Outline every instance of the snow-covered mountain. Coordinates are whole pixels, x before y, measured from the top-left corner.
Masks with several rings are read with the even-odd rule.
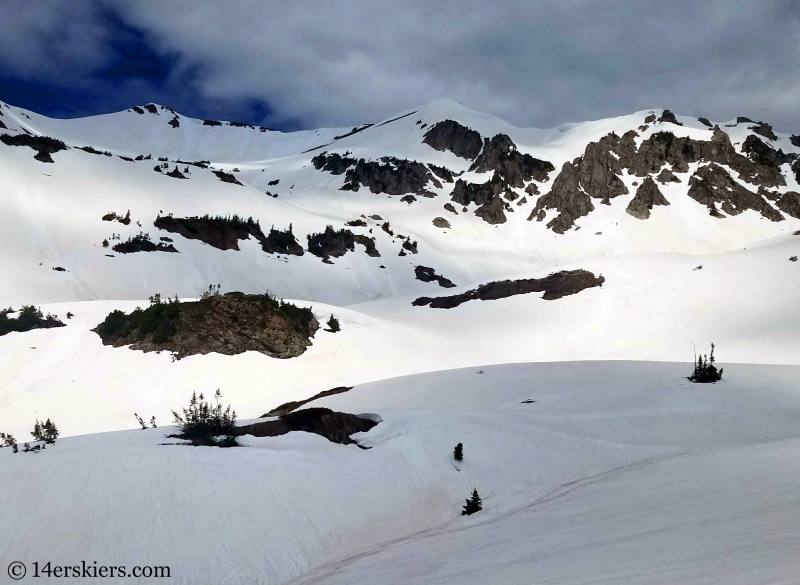
[[[797,569],[793,452],[799,439],[800,343],[800,137],[745,118],[716,122],[659,109],[547,130],[518,128],[449,100],[437,100],[373,124],[287,133],[230,122],[191,119],[155,103],[89,119],[56,120],[0,103],[0,307],[34,304],[64,320],[66,327],[0,334],[0,431],[27,437],[34,419],[54,418],[66,438],[40,454],[19,456],[0,448],[3,525],[17,537],[0,541],[0,557],[31,563],[42,549],[55,564],[96,557],[106,564],[172,564],[179,583],[402,582],[484,583],[574,582],[790,582]],[[151,294],[194,299],[215,283],[225,292],[272,293],[311,309],[321,324],[336,314],[342,331],[318,330],[301,356],[281,360],[257,351],[184,357],[106,345],[93,330],[113,311],[146,307]],[[310,403],[352,413],[377,413],[384,422],[354,437],[364,450],[303,433],[242,439],[249,449],[180,448],[162,445],[173,428],[163,426],[192,393],[221,391],[245,420],[336,386],[355,389]],[[713,340],[727,377],[718,386],[700,389],[685,381],[695,349],[705,352]],[[462,520],[459,506],[475,487],[485,499],[486,514]],[[135,432],[134,411],[158,418],[160,428]],[[714,477],[726,478],[713,503],[702,499]],[[37,516],[14,503],[21,492],[39,503]],[[453,467],[452,447],[465,444],[465,466]]]

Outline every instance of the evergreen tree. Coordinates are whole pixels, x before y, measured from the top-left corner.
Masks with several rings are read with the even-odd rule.
[[[332,314],[330,318],[327,323],[328,327],[331,332],[336,332],[340,331],[340,325],[338,319]]]
[[[723,369],[717,370],[715,364],[716,360],[714,356],[715,345],[712,342],[710,355],[701,355],[697,358],[697,362],[695,365],[693,374],[687,378],[694,383],[713,383],[722,379]]]
[[[44,440],[43,436],[43,432],[41,423],[39,422],[37,417],[34,428],[31,434],[35,441],[40,441]]]
[[[60,435],[60,431],[57,428],[55,424],[48,418],[46,422],[42,426],[42,438],[46,444],[55,444],[56,440]]]
[[[467,499],[465,504],[462,510],[462,515],[471,515],[477,512],[482,510],[482,501],[476,489],[474,489],[471,497]]]
[[[454,459],[459,462],[462,461],[463,457],[463,447],[462,443],[458,443],[455,448],[454,451]]]
[[[134,415],[138,423],[141,427],[142,431],[147,429],[147,427],[143,419],[136,413],[134,413]]]

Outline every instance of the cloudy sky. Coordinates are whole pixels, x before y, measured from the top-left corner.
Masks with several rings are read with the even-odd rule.
[[[286,129],[352,125],[381,119],[437,97],[449,97],[522,126],[552,127],[562,123],[613,116],[654,107],[668,108],[678,113],[726,120],[741,115],[770,122],[780,131],[800,133],[800,0],[756,1],[664,1],[368,0],[299,0],[280,2],[257,0],[170,0],[163,2],[132,0],[2,0],[0,7],[0,100],[53,116],[70,117],[109,112],[152,101],[164,104],[193,117],[227,119]]]

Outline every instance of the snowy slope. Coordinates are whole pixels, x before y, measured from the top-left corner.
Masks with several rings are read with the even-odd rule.
[[[169,565],[174,582],[200,584],[288,583],[298,579],[317,583],[529,583],[617,583],[621,582],[790,583],[797,572],[797,450],[800,433],[800,398],[797,366],[729,365],[725,383],[699,388],[683,380],[686,364],[634,362],[587,362],[508,365],[427,374],[368,384],[315,403],[344,411],[379,413],[384,422],[357,439],[370,450],[332,444],[317,436],[297,433],[275,438],[244,438],[248,448],[226,450],[163,445],[168,428],[67,438],[37,455],[0,451],[4,487],[0,497],[3,532],[14,536],[0,541],[1,558],[69,564],[85,558],[111,565]],[[460,517],[460,505],[474,487],[484,497],[484,511],[470,518]],[[456,442],[464,443],[464,462],[455,466],[451,452]]]

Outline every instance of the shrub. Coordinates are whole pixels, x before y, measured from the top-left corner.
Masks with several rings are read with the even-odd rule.
[[[338,319],[332,314],[330,318],[327,323],[329,330],[334,333],[340,331],[340,325]]]
[[[0,441],[2,441],[2,444],[0,444],[0,448],[5,447],[11,447],[14,453],[18,452],[18,448],[16,440],[11,434],[4,433],[0,432]]]
[[[466,503],[462,510],[462,515],[471,515],[477,512],[482,510],[482,501],[476,489],[474,489],[472,495],[469,499],[466,499]]]
[[[199,397],[194,392],[187,408],[182,408],[182,416],[175,411],[173,413],[176,424],[180,425],[181,434],[179,438],[192,440],[193,444],[216,444],[213,437],[226,436],[232,437],[235,431],[237,414],[231,410],[230,404],[224,411],[219,401],[221,393],[218,388],[215,394],[216,406],[212,406],[204,398],[202,392]]]
[[[715,346],[712,342],[710,355],[700,355],[697,360],[694,366],[694,370],[692,375],[687,378],[694,383],[714,383],[722,379],[723,368],[718,370],[715,366],[715,359],[714,354]]]
[[[13,312],[11,309],[0,310],[0,336],[4,335],[11,332],[26,332],[34,329],[59,327],[65,325],[56,316],[49,314],[45,317],[39,309],[31,305],[21,308],[16,318],[9,318],[9,314]]]
[[[454,459],[459,462],[462,461],[463,457],[463,447],[462,443],[458,443],[455,448],[454,451]]]

